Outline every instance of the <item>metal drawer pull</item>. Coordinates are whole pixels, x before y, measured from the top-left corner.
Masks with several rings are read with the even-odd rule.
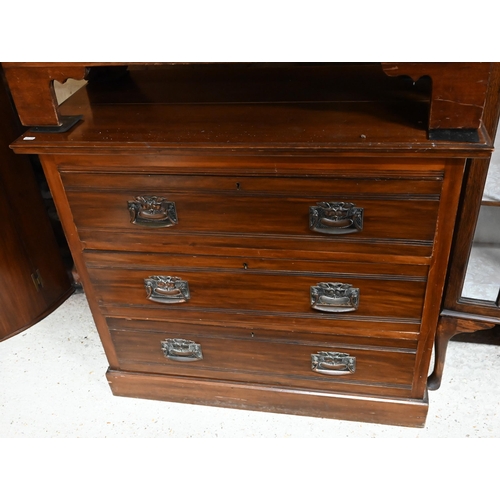
[[[309,207],[309,226],[312,231],[329,234],[347,234],[357,232],[361,232],[363,228],[363,208],[357,208],[354,203],[340,202],[318,202],[318,205]]]
[[[310,287],[310,299],[312,308],[320,311],[327,312],[340,313],[356,311],[359,305],[359,288],[354,288],[349,284],[333,282],[322,282]]]
[[[164,198],[156,196],[137,196],[134,201],[128,201],[128,207],[130,214],[130,222],[138,225],[157,228],[174,226],[178,222],[175,203],[171,202]]]
[[[203,359],[201,345],[190,340],[180,339],[166,339],[161,342],[161,347],[165,357],[171,360],[185,362],[198,361]]]
[[[316,372],[327,375],[344,375],[354,373],[356,368],[356,358],[346,353],[320,351],[316,354],[311,354],[311,369]]]
[[[190,299],[190,295],[188,282],[177,277],[165,276],[150,276],[144,280],[144,282],[148,299],[155,302],[165,303],[169,304],[176,303],[183,303]]]

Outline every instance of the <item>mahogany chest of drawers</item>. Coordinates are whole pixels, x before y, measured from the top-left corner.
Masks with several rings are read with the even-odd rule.
[[[109,361],[108,380],[115,395],[423,427],[428,407],[426,383],[466,159],[490,155],[491,143],[481,133],[477,142],[429,141],[424,125],[429,95],[405,81],[387,77],[378,67],[362,69],[378,84],[376,95],[359,94],[359,74],[343,67],[278,68],[256,67],[191,68],[171,66],[151,71],[133,71],[116,82],[91,82],[60,107],[68,115],[80,115],[84,118],[64,133],[29,131],[12,146],[18,152],[39,154]]]

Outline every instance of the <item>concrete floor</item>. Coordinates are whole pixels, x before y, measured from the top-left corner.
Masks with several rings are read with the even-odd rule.
[[[52,314],[28,330],[0,344],[0,437],[25,437],[104,438],[232,437],[241,438],[257,437],[308,438],[368,437],[422,437],[431,438],[500,437],[500,346],[451,342],[442,385],[438,391],[430,393],[430,408],[425,429],[418,429],[218,408],[125,398],[112,396],[105,377],[107,363],[84,293],[74,295]]]

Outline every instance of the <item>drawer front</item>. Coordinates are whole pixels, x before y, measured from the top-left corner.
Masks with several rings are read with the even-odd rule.
[[[310,241],[328,247],[331,243],[347,239],[366,244],[399,242],[402,254],[412,248],[402,243],[430,245],[434,238],[441,185],[440,180],[417,180],[377,179],[238,177],[151,175],[85,174],[63,172],[63,179],[75,222],[88,245],[97,244],[105,233],[136,233],[143,245],[151,241],[168,243],[172,237],[197,236],[203,239],[209,236],[237,237],[241,235],[253,235],[259,237],[280,237],[293,242],[302,241],[304,246]],[[117,248],[120,247],[119,237],[115,237]]]
[[[250,331],[208,328],[204,325],[178,325],[165,322],[160,332],[157,324],[149,329],[145,321],[138,327],[136,323],[123,329],[111,322],[111,333],[122,370],[229,380],[298,387],[321,390],[331,390],[335,388],[345,391],[363,392],[380,386],[387,393],[400,394],[411,389],[415,359],[415,349],[378,347],[371,345],[339,344],[325,342],[317,343],[309,341],[307,336],[294,336],[290,339],[278,341],[255,336]]]
[[[99,304],[108,308],[134,306],[149,309],[176,311],[178,315],[195,311],[204,312],[215,311],[239,314],[264,314],[311,319],[338,319],[420,322],[426,286],[425,266],[374,265],[351,262],[303,262],[251,260],[246,263],[234,258],[211,259],[201,256],[186,260],[183,256],[89,252],[84,255]]]

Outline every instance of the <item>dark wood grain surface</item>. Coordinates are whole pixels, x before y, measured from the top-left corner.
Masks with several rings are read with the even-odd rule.
[[[94,267],[91,256],[86,258],[88,268],[99,302],[108,307],[126,305],[139,305],[146,308],[166,309],[170,306],[148,301],[144,287],[144,279],[154,275],[177,276],[189,282],[191,298],[187,303],[173,306],[181,316],[183,310],[196,309],[201,313],[207,309],[237,313],[244,310],[256,315],[268,312],[306,317],[314,322],[316,317],[327,314],[332,316],[347,315],[352,319],[376,317],[388,321],[399,319],[418,320],[421,316],[426,283],[425,277],[400,277],[395,266],[393,275],[372,275],[367,279],[356,273],[356,265],[337,266],[337,273],[329,272],[328,265],[323,265],[323,270],[313,275],[298,271],[293,272],[285,268],[267,272],[243,268],[239,271],[175,266],[168,263],[169,257],[150,255],[147,260],[154,260],[155,265],[137,264],[141,256],[130,255],[128,267],[113,267],[113,254],[108,254],[108,267]],[[315,286],[320,282],[346,282],[360,289],[360,302],[358,310],[350,313],[323,313],[310,309],[310,287]],[[374,274],[378,269],[373,265]]]
[[[148,373],[108,370],[107,378],[114,395],[177,402],[187,404],[200,404],[238,409],[263,411],[326,418],[334,418],[347,420],[414,427],[424,427],[429,404],[427,397],[418,399],[376,396],[356,395],[340,392],[270,386],[263,384],[242,383],[191,377],[156,375]]]
[[[2,121],[0,128],[0,324],[0,341],[24,330],[43,318],[61,304],[73,291],[53,230],[48,217],[32,165],[27,157],[17,156],[9,149],[9,145],[22,131],[14,111],[7,88],[0,69],[0,117]],[[41,281],[38,286],[34,283],[32,275],[40,276]]]
[[[131,71],[123,81],[110,83],[91,82],[64,103],[59,110],[66,115],[83,115],[83,120],[65,134],[27,133],[36,140],[19,140],[13,145],[17,150],[36,153],[54,151],[60,152],[71,147],[74,152],[91,144],[93,148],[114,153],[133,152],[146,146],[151,150],[184,150],[188,148],[222,151],[232,148],[236,151],[296,151],[306,148],[339,153],[366,154],[398,150],[416,154],[440,152],[445,155],[468,151],[469,156],[487,156],[491,151],[490,139],[480,131],[480,142],[472,143],[427,140],[426,126],[429,103],[424,90],[416,93],[411,82],[393,79],[384,75],[380,67],[333,65],[310,69],[297,67],[284,74],[264,68],[249,76],[244,72],[237,77],[231,77],[226,68],[211,72],[202,68],[203,79],[186,66],[173,66],[155,71]],[[119,119],[116,114],[116,105],[124,102]]]
[[[131,71],[122,79],[92,81],[60,107],[61,114],[82,114],[84,119],[67,132],[58,134],[29,132],[12,144],[15,152],[40,154],[111,368],[107,376],[114,394],[196,403],[408,425],[422,425],[427,410],[426,381],[439,314],[465,163],[469,158],[489,158],[492,140],[481,128],[479,142],[431,141],[426,137],[430,90],[425,80],[414,86],[410,79],[386,77],[380,65],[329,65],[282,67],[180,65]],[[309,207],[321,201],[345,201],[364,208],[363,231],[344,235],[317,234],[308,228]],[[160,230],[131,225],[128,202],[141,195],[160,195],[177,204],[178,224]],[[327,313],[311,309],[310,290],[320,282],[344,282],[360,289],[359,308],[348,313]],[[353,377],[331,382],[310,370],[311,349],[347,349],[359,356],[360,368]],[[169,333],[183,338],[185,333],[206,346],[207,359],[199,365],[170,366],[157,344]],[[184,304],[161,304],[148,300],[143,280],[151,275],[177,276],[189,282],[191,298]]]
[[[297,337],[288,342],[267,342],[263,339],[247,338],[227,338],[227,332],[222,332],[218,338],[201,332],[190,332],[187,327],[175,329],[171,326],[165,328],[165,332],[131,331],[113,331],[113,336],[122,369],[129,371],[228,380],[321,390],[340,390],[345,392],[370,393],[375,385],[386,389],[386,395],[409,396],[412,380],[415,352],[410,349],[372,349],[340,344],[333,342],[316,345],[305,337]],[[326,375],[311,371],[311,355],[324,351],[346,353],[356,358],[356,372],[339,375]],[[185,338],[200,344],[204,359],[190,362],[183,362],[167,359],[161,349],[161,342],[167,338]]]
[[[498,302],[462,297],[462,290],[468,266],[470,254],[489,166],[489,159],[471,159],[467,165],[458,213],[457,223],[451,253],[442,313],[436,339],[436,353],[434,370],[429,379],[429,387],[436,389],[440,386],[443,372],[448,341],[456,334],[462,331],[459,326],[464,323],[468,325],[465,331],[472,332],[483,329],[485,324],[490,327],[500,322],[500,308]],[[484,117],[484,125],[490,137],[494,138],[497,133],[500,114],[500,63],[493,63],[486,98],[486,109]]]
[[[433,130],[458,128],[465,129],[476,129],[480,127],[482,118],[485,113],[487,94],[490,74],[492,70],[492,63],[485,62],[481,63],[424,63],[414,62],[412,63],[383,63],[383,70],[390,75],[397,76],[408,75],[416,82],[422,77],[429,77],[432,81],[432,95],[429,112],[429,129]]]
[[[372,195],[364,189],[363,181],[341,182],[334,178],[317,180],[323,185],[323,190],[315,189],[309,179],[297,179],[295,193],[277,192],[269,194],[256,190],[252,193],[240,187],[246,185],[243,180],[234,183],[225,179],[213,179],[219,182],[219,190],[200,190],[195,187],[190,189],[191,179],[187,179],[184,187],[171,186],[169,178],[154,177],[149,188],[144,188],[134,181],[140,176],[129,176],[129,187],[118,192],[110,187],[116,185],[113,179],[95,179],[94,187],[66,192],[76,223],[82,230],[129,231],[134,230],[142,235],[146,246],[149,240],[161,240],[164,234],[173,233],[182,238],[184,233],[191,234],[231,235],[236,233],[305,238],[316,238],[325,236],[310,229],[309,215],[311,207],[317,206],[319,202],[339,202],[354,203],[356,207],[363,208],[363,230],[350,236],[361,243],[365,240],[401,240],[430,244],[434,239],[439,201],[439,193],[421,196],[387,191],[386,199],[381,195]],[[131,224],[127,203],[142,195],[156,195],[175,203],[179,223],[169,228],[150,229]],[[342,236],[331,235],[324,240],[331,242],[342,240]],[[269,186],[273,180],[260,179],[262,186]],[[303,185],[303,194],[299,194],[299,184]]]

